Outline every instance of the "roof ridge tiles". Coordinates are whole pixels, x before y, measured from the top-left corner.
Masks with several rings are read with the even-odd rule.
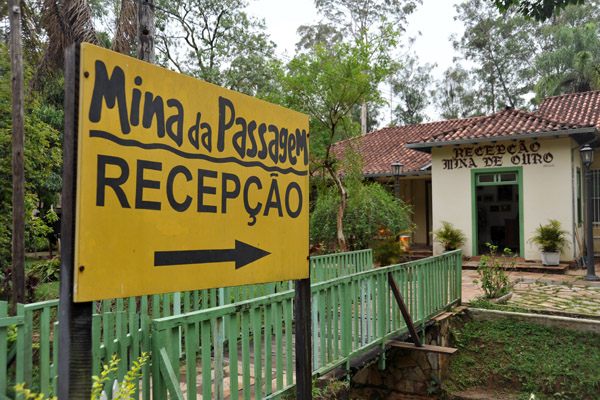
[[[595,93],[600,94],[600,90],[592,90],[590,91],[580,92],[576,92],[564,94],[556,95],[548,97],[543,98],[540,104],[540,105],[549,100],[556,99],[561,97],[578,96],[587,96],[591,94],[589,93]]]

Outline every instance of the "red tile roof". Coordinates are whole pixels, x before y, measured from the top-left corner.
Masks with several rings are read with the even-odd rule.
[[[485,117],[481,117],[476,119],[470,123],[438,134],[433,135],[420,142],[423,143],[439,143],[460,141],[469,139],[502,138],[508,136],[515,136],[539,133],[557,132],[572,129],[576,129],[584,126],[582,125],[570,122],[558,122],[534,113],[511,109],[506,109]]]
[[[413,148],[427,149],[438,143],[441,145],[467,141],[503,139],[512,136],[543,134],[547,135],[562,134],[570,130],[589,130],[600,129],[600,91],[594,91],[545,98],[535,113],[511,109],[506,109],[488,116],[458,119],[413,125],[383,128],[356,138],[336,143],[333,149],[336,156],[340,157],[349,144],[359,144],[364,163],[363,175],[391,175],[391,164],[398,160],[404,164],[404,172],[412,172],[419,171],[431,161],[430,155]],[[412,148],[406,148],[408,143]]]
[[[561,121],[566,121],[573,122],[588,126],[593,125],[600,129],[600,91],[589,91],[591,92],[576,93],[545,98],[540,105],[536,113],[550,119]]]
[[[430,155],[422,152],[406,148],[404,144],[422,140],[432,135],[465,125],[481,117],[474,118],[458,119],[396,127],[387,127],[368,133],[356,138],[342,141],[335,144],[333,150],[338,158],[342,155],[349,144],[359,144],[364,164],[363,175],[375,175],[380,174],[391,175],[391,164],[398,160],[404,164],[403,172],[418,171],[432,161]]]

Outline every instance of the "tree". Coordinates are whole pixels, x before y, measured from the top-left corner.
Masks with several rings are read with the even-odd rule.
[[[484,114],[478,107],[477,100],[478,93],[474,88],[474,84],[468,71],[463,68],[459,63],[455,66],[450,68],[445,71],[442,80],[436,83],[436,87],[433,92],[434,102],[438,111],[443,119],[452,119],[465,118]]]
[[[67,46],[73,43],[88,42],[96,44],[97,42],[89,5],[86,0],[44,0],[41,9],[41,18],[42,26],[47,36],[47,45],[44,50],[38,69],[50,75],[62,67],[64,60],[64,52]]]
[[[418,124],[427,120],[427,116],[425,110],[430,103],[430,87],[434,81],[430,74],[434,66],[430,64],[419,65],[416,56],[412,57],[409,56],[395,74],[391,77],[392,93],[399,102],[393,110],[394,119],[391,121],[391,125],[403,125]]]
[[[175,69],[180,72],[211,83],[254,96],[262,97],[271,92],[280,90],[274,77],[279,76],[282,67],[275,57],[275,45],[264,32],[264,24],[248,16],[243,10],[247,4],[242,0],[222,0],[217,2],[208,0],[176,1],[163,0],[158,3],[161,7],[157,12],[157,50],[161,55],[161,61],[164,65]]]
[[[46,105],[40,104],[37,100],[34,93],[30,93],[25,102],[25,143],[24,154],[26,183],[25,181],[26,221],[26,230],[25,235],[31,242],[48,233],[47,221],[34,214],[34,209],[40,211],[41,217],[45,217],[51,205],[56,202],[60,188],[61,144],[59,131],[54,128],[52,124],[60,113]],[[0,43],[0,273],[4,279],[11,263],[10,253],[12,208],[11,204],[12,188],[11,160],[10,149],[12,123],[10,109],[11,90],[10,65],[8,58],[8,49]],[[25,77],[31,77],[31,68],[25,67]],[[45,207],[41,207],[40,198],[46,199]]]
[[[472,74],[480,95],[476,98],[480,102],[478,106],[486,113],[492,113],[507,106],[515,108],[522,108],[527,105],[525,96],[532,91],[534,82],[531,70],[534,57],[539,51],[539,45],[535,40],[535,26],[520,16],[510,12],[499,15],[498,11],[484,0],[471,0],[456,6],[458,13],[458,19],[465,24],[465,31],[461,38],[454,41],[454,48],[461,52],[466,60],[475,63]]]
[[[580,92],[600,89],[600,39],[598,27],[595,23],[589,22],[582,26],[561,26],[553,28],[549,32],[554,48],[536,57],[535,64],[536,71],[541,77],[535,87],[536,101],[540,101],[545,97],[574,92]]]
[[[319,14],[321,15],[345,37],[361,41],[366,44],[378,40],[377,37],[388,35],[387,30],[391,28],[397,33],[402,31],[407,17],[414,11],[421,0],[316,0],[315,5]]]
[[[365,45],[378,47],[393,57],[398,45],[398,38],[403,31],[407,16],[411,14],[422,0],[315,0],[315,5],[319,14],[324,16],[323,20],[313,26],[302,26],[298,29],[301,39],[296,48],[298,52],[309,51],[318,45],[331,49],[334,44],[344,40],[347,44],[357,40]],[[369,118],[373,119],[374,109],[364,102],[357,108],[362,107],[357,113],[362,124],[362,129],[366,132],[369,125]],[[368,114],[367,110],[371,110]]]
[[[514,8],[520,14],[527,18],[532,18],[538,21],[544,21],[556,14],[569,5],[581,5],[585,3],[585,0],[493,0],[494,5],[503,13]]]
[[[340,198],[340,202],[337,215],[337,239],[340,250],[345,251],[347,247],[343,229],[343,218],[348,196],[341,178],[338,174],[340,163],[332,152],[334,142],[359,135],[358,125],[350,119],[353,108],[364,101],[378,101],[380,98],[377,87],[389,73],[393,64],[388,54],[356,40],[353,44],[336,43],[331,50],[319,44],[312,52],[297,55],[288,65],[288,74],[284,81],[289,94],[288,106],[309,115],[311,130],[310,138],[312,171],[322,171],[323,175],[327,174],[335,184]]]

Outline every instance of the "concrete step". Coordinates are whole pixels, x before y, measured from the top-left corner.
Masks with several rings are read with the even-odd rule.
[[[541,263],[531,262],[518,262],[512,267],[509,266],[508,261],[504,264],[507,270],[512,270],[526,272],[550,273],[557,274],[565,274],[569,268],[569,264],[560,264],[557,266],[546,266]],[[462,263],[463,269],[475,269],[479,266],[480,260],[470,260],[468,261],[463,261]]]

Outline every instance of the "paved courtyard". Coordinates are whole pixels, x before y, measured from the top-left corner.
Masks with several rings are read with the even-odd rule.
[[[545,311],[559,314],[563,313],[576,314],[583,316],[600,317],[600,282],[592,282],[583,280],[586,270],[570,270],[565,274],[556,274],[525,272],[514,271],[509,273],[510,282],[517,282],[513,289],[513,297],[507,302],[507,307],[515,307],[526,310],[537,311]],[[464,305],[482,295],[482,291],[472,282],[479,277],[476,270],[463,270],[462,281],[462,300]],[[600,264],[596,262],[596,274],[600,277]]]

